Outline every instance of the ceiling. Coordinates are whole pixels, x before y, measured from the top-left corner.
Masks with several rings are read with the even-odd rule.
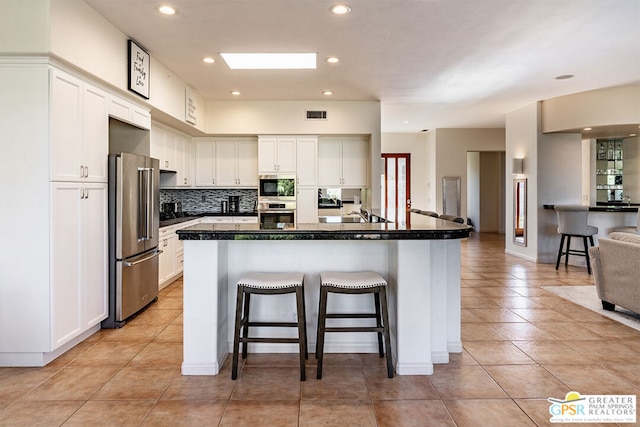
[[[343,17],[330,14],[329,7],[338,1],[322,0],[166,0],[84,0],[124,33],[138,42],[157,60],[186,82],[207,100],[381,100],[382,132],[415,132],[435,128],[504,127],[504,114],[533,102],[568,94],[608,87],[640,84],[640,0],[347,0],[353,11]],[[220,56],[219,52],[318,52],[317,70],[230,70]],[[173,16],[163,16],[156,11],[161,4],[171,4],[179,12]],[[340,57],[340,63],[331,65],[323,60],[330,56]],[[204,56],[212,56],[216,63],[208,65],[201,62]],[[554,77],[569,74],[576,77],[559,81]],[[330,98],[322,94],[326,89],[335,92]],[[231,90],[242,91],[240,96],[230,95]]]

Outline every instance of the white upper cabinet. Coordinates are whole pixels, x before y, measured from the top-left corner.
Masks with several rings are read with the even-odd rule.
[[[194,143],[195,153],[195,185],[203,187],[211,187],[215,185],[215,176],[214,172],[215,160],[215,142],[211,141],[198,141]]]
[[[366,139],[354,138],[328,138],[319,140],[318,147],[318,185],[321,187],[340,187],[365,188],[369,186],[368,181],[368,142]]]
[[[51,69],[51,95],[50,99],[51,111],[51,181],[85,182],[107,182],[108,128],[107,93],[57,69]]]
[[[125,122],[147,130],[151,128],[151,117],[149,111],[142,108],[114,95],[109,95],[109,115],[120,120]]]
[[[258,187],[258,145],[256,141],[242,141],[230,139],[218,141],[196,141],[195,148],[196,186],[225,188],[244,187]]]
[[[258,144],[258,165],[259,173],[296,173],[296,137],[259,137]]]
[[[176,178],[176,185],[180,187],[187,187],[192,185],[191,168],[191,144],[186,137],[180,136],[176,136],[175,143],[175,151],[177,175]]]
[[[297,181],[297,186],[317,186],[317,152],[318,148],[317,144],[318,138],[316,137],[297,138],[296,155]]]
[[[246,142],[237,142],[237,173],[238,185],[244,187],[258,187],[258,145],[256,141],[250,141]]]
[[[163,171],[176,172],[175,174],[170,173],[161,175],[160,184],[162,188],[183,187],[189,187],[192,185],[191,162],[191,156],[192,150],[190,138],[183,134],[177,131],[154,122],[152,126],[150,137],[150,156],[159,160],[160,169]]]

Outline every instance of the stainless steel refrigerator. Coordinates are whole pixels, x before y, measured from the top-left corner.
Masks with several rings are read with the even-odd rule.
[[[157,300],[158,288],[159,261],[158,257],[161,252],[158,248],[159,218],[159,160],[127,153],[109,155],[109,252],[110,262],[109,317],[101,323],[103,328],[113,328],[123,326],[126,320],[149,304]]]

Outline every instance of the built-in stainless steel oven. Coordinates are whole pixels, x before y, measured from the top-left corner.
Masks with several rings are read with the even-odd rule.
[[[295,201],[296,197],[296,175],[259,175],[259,190],[258,195],[259,199],[264,199],[291,200]]]
[[[279,224],[295,224],[296,220],[296,201],[283,201],[285,200],[277,201],[273,200],[269,201],[261,200],[258,203],[258,211],[259,221],[261,225],[276,227]]]

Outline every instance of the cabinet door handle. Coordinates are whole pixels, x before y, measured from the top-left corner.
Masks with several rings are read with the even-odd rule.
[[[89,166],[85,166],[85,177],[88,177],[89,176],[88,167]]]
[[[89,197],[89,193],[88,189],[85,188],[84,190],[86,195],[85,198],[86,199],[90,198]]]
[[[85,197],[85,193],[84,188],[82,188],[80,189],[81,195],[81,199],[84,199]]]
[[[80,177],[84,177],[84,166],[81,165],[80,168]]]

